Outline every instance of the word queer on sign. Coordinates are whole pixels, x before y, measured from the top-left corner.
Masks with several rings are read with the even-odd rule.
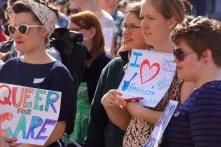
[[[36,88],[26,87],[15,85],[0,83],[0,137],[2,136],[10,138],[14,137],[18,139],[17,143],[24,143],[40,145],[44,145],[46,141],[52,132],[56,125],[58,118],[60,110],[61,97],[61,93],[56,91],[41,89]]]
[[[135,100],[140,100],[140,101],[143,106],[152,107],[156,107],[156,106],[160,101],[163,97],[169,88],[171,84],[175,74],[176,69],[176,65],[173,62],[173,55],[168,53],[157,52],[153,51],[143,50],[134,49],[132,52],[129,63],[128,62],[128,67],[124,76],[118,88],[119,91],[126,97],[127,97],[126,101]],[[138,98],[140,99],[135,99]]]

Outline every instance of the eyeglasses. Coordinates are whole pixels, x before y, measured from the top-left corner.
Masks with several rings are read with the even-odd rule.
[[[125,24],[127,23],[124,23],[121,25],[122,29],[123,30],[127,29],[130,30],[136,28],[140,28],[142,26],[140,25],[139,25],[131,23]]]
[[[22,24],[18,26],[10,25],[8,26],[8,30],[10,34],[14,34],[16,31],[23,35],[24,35],[28,32],[30,28],[35,28],[44,27],[41,25],[30,25]]]
[[[196,53],[194,52],[184,53],[182,49],[183,48],[178,48],[173,50],[173,54],[177,61],[178,60],[180,62],[184,61],[185,57],[186,57],[191,54]]]

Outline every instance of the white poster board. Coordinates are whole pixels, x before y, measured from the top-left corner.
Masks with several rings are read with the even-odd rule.
[[[151,134],[147,140],[144,147],[158,147],[160,145],[163,134],[173,115],[175,111],[178,104],[178,102],[173,100],[170,100],[158,123],[155,126],[152,133]]]
[[[3,136],[9,138],[13,137],[16,138],[18,143],[23,143],[40,145],[44,145],[50,135],[55,127],[59,116],[61,99],[61,93],[56,91],[40,89],[15,85],[0,83],[0,137]]]
[[[176,67],[175,63],[173,61],[173,55],[168,53],[164,53],[145,50],[140,50],[134,49],[131,54],[131,57],[125,74],[118,88],[118,92],[119,90],[126,98],[127,96],[127,100],[135,100],[141,98],[143,99],[140,101],[143,106],[152,107],[156,107],[156,106],[160,101],[163,97],[169,88],[172,82],[174,75],[175,75]]]

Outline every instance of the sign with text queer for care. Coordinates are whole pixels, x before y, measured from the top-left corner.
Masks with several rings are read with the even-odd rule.
[[[34,88],[26,87],[15,85],[0,83],[0,136],[4,136],[9,138],[13,137],[18,139],[17,143],[23,143],[40,145],[44,145],[46,141],[52,132],[56,125],[60,111],[61,93],[56,91],[47,90]]]
[[[127,101],[134,100],[140,100],[141,104],[144,106],[150,107],[154,107],[158,104],[165,94],[169,88],[172,82],[174,75],[175,75],[176,67],[175,63],[173,63],[173,58],[174,58],[172,54],[152,51],[144,50],[140,50],[134,49],[131,54],[130,60],[128,64],[128,67],[122,80],[118,88],[119,91],[126,97],[127,97]]]

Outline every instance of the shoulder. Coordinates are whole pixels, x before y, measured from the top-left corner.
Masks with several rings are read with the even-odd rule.
[[[221,95],[221,81],[212,81],[208,82],[204,84],[199,88],[197,89],[193,92],[195,97],[196,97],[197,100],[202,99],[206,100],[207,99],[211,101],[216,100],[217,100],[217,102],[221,103],[221,100],[220,102],[219,98]]]
[[[60,61],[57,61],[53,62],[53,63],[50,70],[52,74],[53,73],[55,75],[66,76],[71,77],[71,75],[69,71],[66,67],[67,66],[64,66]]]
[[[99,59],[99,61],[108,63],[112,58],[105,53],[100,54],[97,58],[98,61]]]
[[[122,12],[118,10],[116,10],[113,15],[115,17],[117,18],[115,19],[119,19],[123,20],[125,16],[126,15]]]
[[[121,58],[119,57],[115,57],[117,58],[113,58],[107,65],[106,68],[110,69],[111,68],[115,68],[122,67],[123,69],[123,62]]]
[[[20,62],[20,59],[18,58],[14,58],[10,59],[3,64],[2,69],[6,68],[10,68],[14,66]]]
[[[112,76],[114,76],[121,73],[123,74],[124,73],[123,68],[124,66],[121,58],[119,57],[117,57],[113,59],[104,67],[101,75]]]

